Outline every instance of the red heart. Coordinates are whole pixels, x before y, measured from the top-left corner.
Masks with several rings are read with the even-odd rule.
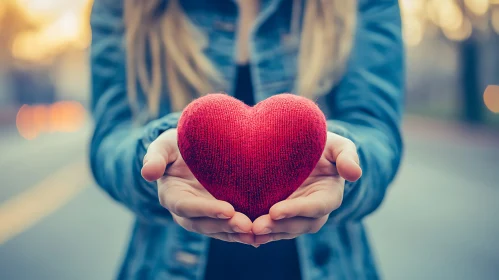
[[[271,206],[291,195],[312,172],[321,156],[325,145],[327,133],[325,116],[313,101],[293,94],[281,94],[273,96],[251,107],[236,99],[225,94],[209,94],[191,102],[182,113],[178,125],[178,144],[180,152],[190,170],[199,181],[215,198],[231,203],[237,211],[246,214],[251,220],[268,213]]]

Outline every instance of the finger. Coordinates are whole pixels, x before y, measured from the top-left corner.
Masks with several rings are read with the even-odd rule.
[[[208,198],[196,196],[190,192],[182,189],[172,186],[158,193],[161,204],[171,212],[181,217],[187,218],[206,217],[224,219],[228,219],[233,217],[235,213],[234,207],[226,201],[217,200],[212,198]]]
[[[198,218],[192,219],[180,217],[178,220],[178,224],[188,231],[194,232],[207,235],[209,234],[224,233],[236,233],[235,229],[232,228],[226,220],[215,219],[209,218]]]
[[[255,243],[254,237],[252,234],[232,233],[215,233],[206,235],[212,238],[217,239],[228,242],[236,242],[251,245]]]
[[[336,180],[343,180],[340,178],[331,177],[331,182],[329,183],[324,182],[324,187],[306,196],[289,199],[281,201],[272,206],[269,211],[270,217],[274,220],[280,220],[286,218],[296,217],[319,218],[329,214],[340,206],[342,202],[344,186]]]
[[[255,243],[258,245],[260,245],[275,241],[289,239],[293,239],[299,236],[299,234],[281,233],[274,233],[276,234],[271,234],[255,236]]]
[[[180,217],[178,223],[187,230],[203,234],[226,233],[250,233],[252,228],[251,221],[245,220],[245,216],[240,213],[236,213],[232,219],[226,220],[217,219],[209,218],[196,218],[192,219]]]
[[[253,229],[253,233],[258,236],[259,235],[266,235],[272,233],[282,233],[297,234],[314,233],[318,231],[324,225],[328,218],[327,215],[317,219],[311,218],[297,217],[275,221],[271,219],[268,215],[259,218],[254,222]]]
[[[163,133],[154,141],[148,146],[147,152],[143,160],[143,166],[141,172],[144,179],[148,181],[153,181],[157,180],[163,176],[167,165],[168,164],[175,161],[178,156],[178,150],[176,144],[176,137],[177,136],[173,135],[174,131],[168,131]]]
[[[235,230],[236,232],[245,233],[250,233],[252,229],[253,224],[249,217],[244,214],[239,212],[235,212],[235,214],[229,221],[233,227],[233,228],[236,227],[240,230]]]
[[[349,181],[355,181],[359,179],[362,174],[362,170],[360,164],[359,157],[357,153],[357,149],[354,143],[350,140],[346,138],[330,132],[328,133],[328,137],[326,145],[324,152],[325,158],[332,162],[336,163],[336,167],[340,176]]]

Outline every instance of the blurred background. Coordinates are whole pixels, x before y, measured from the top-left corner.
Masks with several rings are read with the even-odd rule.
[[[499,86],[499,57],[499,0],[401,0],[408,65],[406,106],[407,114],[404,125],[406,152],[401,170],[380,209],[366,220],[382,275],[386,279],[499,279],[499,221],[496,216],[499,211]],[[86,162],[87,144],[92,130],[88,112],[89,84],[88,50],[91,39],[89,19],[92,0],[0,0],[0,279],[112,279],[118,267],[127,242],[132,216],[113,202],[93,185]]]

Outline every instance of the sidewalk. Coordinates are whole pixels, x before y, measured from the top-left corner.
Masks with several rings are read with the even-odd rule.
[[[404,118],[403,132],[405,136],[410,138],[449,142],[456,144],[470,144],[491,147],[499,147],[499,128],[485,125],[474,125],[456,121],[451,121],[439,120],[421,116],[413,115],[409,115]]]
[[[384,279],[402,279],[406,280],[433,279],[437,280],[498,279],[499,271],[499,223],[496,216],[499,211],[499,168],[499,138],[497,132],[477,126],[431,120],[408,116],[404,125],[405,152],[400,171],[389,189],[381,207],[366,219],[374,249]]]

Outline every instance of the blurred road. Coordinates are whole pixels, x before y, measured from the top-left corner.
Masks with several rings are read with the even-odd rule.
[[[456,279],[499,279],[499,220],[497,216],[499,212],[499,137],[482,130],[456,125],[434,123],[419,119],[409,119],[405,125],[406,147],[406,155],[400,172],[381,207],[367,221],[380,266],[385,279],[434,279],[439,280]]]
[[[382,207],[366,220],[384,279],[454,279],[499,279],[499,207],[499,137],[482,130],[409,118],[405,126],[406,150],[403,166]],[[86,155],[90,126],[80,132],[71,134],[48,135],[29,141],[19,138],[14,130],[0,135],[0,249],[0,279],[17,280],[25,279],[78,280],[112,279],[117,269],[128,237],[132,216],[92,185],[86,165]]]
[[[0,211],[0,279],[5,280],[47,279],[54,280],[87,280],[112,279],[119,264],[121,255],[125,245],[132,217],[125,210],[113,203],[93,185],[87,165],[86,155],[91,127],[87,126],[80,133],[45,135],[29,142],[18,136],[16,131],[2,134],[0,138]]]

